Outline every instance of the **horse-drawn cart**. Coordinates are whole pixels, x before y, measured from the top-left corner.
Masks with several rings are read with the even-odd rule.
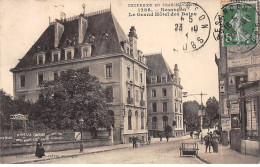
[[[182,142],[179,151],[180,149],[180,157],[184,155],[198,155],[198,149],[199,151],[198,146],[199,145],[195,142]]]

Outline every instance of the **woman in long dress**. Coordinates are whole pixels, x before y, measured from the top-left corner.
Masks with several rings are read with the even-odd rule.
[[[45,151],[43,147],[43,145],[41,139],[38,139],[36,147],[36,152],[35,155],[39,158],[43,158],[41,157],[45,156]]]

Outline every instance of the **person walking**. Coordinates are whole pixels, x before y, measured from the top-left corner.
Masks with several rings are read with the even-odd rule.
[[[162,136],[163,135],[159,134],[160,140],[161,143],[162,141]]]
[[[211,146],[212,148],[213,151],[213,139],[212,141],[213,134],[214,133],[210,132],[209,137],[209,151]]]
[[[209,131],[206,136],[204,138],[206,148],[206,152],[205,150],[206,154],[209,147],[209,152],[210,154],[210,149],[209,144],[210,140],[210,136]]]
[[[149,146],[151,142],[151,137],[149,135],[148,137],[148,142]]]
[[[193,129],[190,133],[190,136],[192,140],[193,138]]]
[[[168,134],[166,134],[166,139],[168,143],[169,138]]]
[[[41,157],[45,156],[45,150],[42,143],[41,139],[38,139],[36,146],[36,150],[35,155],[36,156],[39,158],[43,158]]]
[[[133,149],[136,148],[136,144],[137,140],[136,142],[137,139],[134,137],[132,137],[133,147]]]
[[[215,130],[213,133],[212,140],[213,148],[213,152],[218,153],[218,147],[219,137],[216,132]]]

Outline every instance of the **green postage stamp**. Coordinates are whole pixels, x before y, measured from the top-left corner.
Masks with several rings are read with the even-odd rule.
[[[222,6],[223,22],[222,21],[223,27],[222,25],[223,31],[223,41],[222,41],[224,46],[243,46],[256,45],[258,42],[258,16],[257,7],[256,3],[243,3],[239,2],[241,3],[233,3],[223,4]]]

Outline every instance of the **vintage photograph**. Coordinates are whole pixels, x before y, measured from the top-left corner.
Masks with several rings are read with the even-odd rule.
[[[260,164],[260,61],[259,30],[260,4],[259,0],[99,0],[0,0],[0,164],[7,164],[211,164]]]

